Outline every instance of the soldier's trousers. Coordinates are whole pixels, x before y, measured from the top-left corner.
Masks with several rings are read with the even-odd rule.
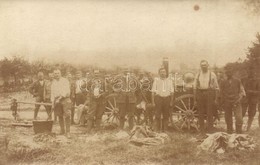
[[[168,125],[170,114],[170,110],[169,112],[171,97],[169,96],[167,97],[155,96],[155,131],[160,131],[160,130],[165,131],[168,129]]]
[[[205,132],[205,118],[207,121],[207,129],[210,133],[212,131],[213,127],[213,121],[214,107],[215,91],[211,90],[197,90],[197,106],[199,117],[199,124],[200,130],[201,132]]]
[[[227,126],[227,131],[228,133],[232,133],[233,131],[233,112],[235,117],[236,133],[242,133],[242,126],[243,122],[242,115],[242,108],[240,103],[239,103],[234,106],[234,104],[229,102],[224,102],[224,108],[223,106],[225,113],[225,119]]]
[[[124,124],[126,120],[126,114],[128,118],[128,120],[129,128],[132,129],[134,125],[134,115],[136,107],[136,104],[135,103],[131,103],[127,102],[125,103],[118,103],[120,120],[120,128],[122,129],[124,128]]]
[[[74,120],[75,110],[75,105],[78,106],[81,104],[84,104],[86,100],[86,96],[82,93],[78,93],[75,95],[75,99],[72,101],[71,116],[71,123],[74,124]]]
[[[244,118],[247,111],[248,113],[248,119],[247,126],[247,130],[250,130],[254,117],[256,113],[257,107],[257,103],[255,102],[251,102],[253,101],[249,100],[246,102],[242,103],[242,115]]]
[[[105,104],[103,100],[95,100],[91,101],[90,107],[88,112],[87,113],[87,127],[89,132],[93,127],[95,125],[97,129],[100,129],[101,121],[102,123],[102,118],[105,108]]]
[[[71,115],[71,102],[70,98],[64,98],[62,99],[61,99],[60,103],[55,104],[54,108],[54,112],[56,116],[57,115],[59,119],[60,129],[61,127],[61,132],[63,135],[66,131],[66,133],[70,133]],[[64,123],[65,123],[66,129],[65,131]]]
[[[41,105],[35,105],[34,114],[34,120],[36,120],[38,115],[39,110]],[[46,110],[48,117],[48,119],[51,119],[51,115],[52,117],[51,112],[51,106],[44,106]],[[50,103],[52,102],[49,100],[45,100],[41,97],[36,97],[35,101],[41,103],[39,102]]]

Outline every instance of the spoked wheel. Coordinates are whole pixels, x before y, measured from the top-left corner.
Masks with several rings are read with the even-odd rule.
[[[116,102],[116,96],[112,95],[107,97],[107,103],[105,109],[104,116],[106,116],[105,120],[103,121],[106,123],[110,123],[119,125],[119,109]]]
[[[194,130],[198,131],[198,116],[196,108],[194,104],[194,96],[191,94],[185,94],[175,99],[173,109],[172,107],[171,114],[171,120],[172,126],[176,128],[181,131],[187,130],[190,131],[196,129]]]

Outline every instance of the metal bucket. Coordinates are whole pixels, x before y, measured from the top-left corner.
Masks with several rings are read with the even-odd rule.
[[[51,121],[42,120],[42,121],[40,120],[36,120],[38,121],[33,121],[33,129],[35,133],[35,134],[40,133],[48,133],[52,132],[53,123],[52,119]]]

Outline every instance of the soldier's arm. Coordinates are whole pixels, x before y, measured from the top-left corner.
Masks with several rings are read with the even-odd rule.
[[[152,92],[151,97],[151,101],[153,106],[155,106],[155,98],[154,100],[155,96],[155,93],[157,89],[156,88],[156,77],[153,82],[153,84],[151,92]]]
[[[196,105],[197,101],[197,94],[198,80],[198,73],[195,77],[193,88],[194,102]]]
[[[34,97],[35,95],[35,84],[37,83],[33,82],[29,88],[29,93],[33,95]]]
[[[215,74],[215,73],[212,72],[213,76],[213,80],[214,86],[213,84],[214,88],[215,92],[216,90],[215,95],[215,100],[216,102],[219,97],[219,86],[218,82],[217,77]]]
[[[249,90],[245,91],[248,93],[255,94],[260,94],[260,83],[258,82],[256,82],[255,89],[253,90]]]

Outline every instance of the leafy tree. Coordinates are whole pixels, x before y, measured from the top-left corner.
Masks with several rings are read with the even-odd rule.
[[[256,36],[256,40],[257,41],[253,42],[252,46],[248,48],[247,59],[248,57],[248,64],[247,66],[250,72],[255,72],[255,73],[259,72],[260,68],[260,35],[258,32]],[[259,77],[260,77],[259,73],[258,76]]]
[[[259,79],[260,75],[260,72],[259,74],[260,66],[260,35],[259,32],[256,36],[256,41],[252,43],[252,45],[253,46],[249,47],[248,46],[247,59],[243,61],[238,60],[237,62],[232,63],[228,63],[225,65],[225,69],[229,68],[230,69],[234,72],[236,76],[240,78],[244,78],[248,75],[254,73],[258,76]]]
[[[251,12],[251,13],[256,14],[260,14],[260,1],[258,0],[244,0],[245,4],[245,8]]]
[[[30,74],[30,63],[22,57],[20,56],[13,56],[11,59],[5,58],[4,59],[0,61],[1,65],[1,74],[2,76],[5,80],[6,82],[9,78],[13,77],[14,79],[15,84],[17,84],[19,78],[23,78],[26,75]]]

